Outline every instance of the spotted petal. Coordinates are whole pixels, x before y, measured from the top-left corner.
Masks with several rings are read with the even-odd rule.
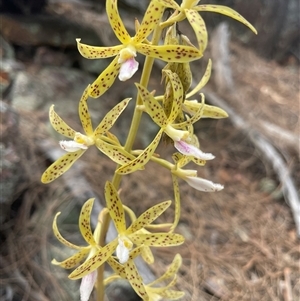
[[[205,72],[199,83],[197,84],[195,88],[186,95],[186,98],[189,98],[194,95],[201,89],[206,85],[209,80],[211,73],[212,66],[212,62],[210,58]]]
[[[90,87],[90,85],[88,85],[88,86],[84,91],[79,103],[79,115],[82,126],[87,136],[92,136],[93,132],[91,117],[89,112],[87,104],[88,94]]]
[[[176,62],[181,63],[190,62],[201,58],[203,54],[196,48],[194,47],[182,45],[167,45],[159,46],[144,44],[137,44],[136,47],[137,52],[141,53],[141,54],[162,60],[168,62]]]
[[[185,240],[183,236],[179,234],[171,233],[154,233],[152,234],[134,234],[130,236],[130,238],[135,244],[140,245],[144,244],[144,245],[148,246],[157,247],[161,247],[176,246],[182,244]]]
[[[119,14],[118,9],[117,0],[109,0],[111,1],[106,1],[106,11],[111,27],[113,30],[116,36],[122,44],[127,44],[130,40],[131,38],[125,27],[121,18]]]
[[[257,32],[255,28],[243,17],[237,12],[234,10],[228,7],[220,5],[198,5],[200,6],[196,6],[192,9],[198,10],[196,11],[211,12],[219,13],[225,15],[242,23],[249,28],[256,34],[257,34]]]
[[[175,2],[177,1],[171,0],[156,0],[156,2],[160,3],[166,7],[169,8],[173,8],[175,10],[180,8],[180,6]]]
[[[133,172],[137,170],[143,169],[145,165],[146,165],[153,155],[157,147],[162,135],[163,131],[161,130],[160,130],[154,139],[146,149],[137,157],[132,161],[129,163],[124,165],[116,170],[116,173],[123,174],[128,174]]]
[[[96,147],[113,161],[118,164],[122,165],[129,164],[133,159],[134,161],[135,157],[124,150],[122,147],[110,144],[100,139],[96,139]]]
[[[124,48],[124,45],[120,45],[108,47],[91,46],[80,42],[82,40],[79,38],[77,39],[76,39],[78,51],[84,57],[88,59],[96,59],[113,57],[119,54],[120,50]]]
[[[77,246],[71,243],[65,239],[63,238],[58,229],[57,224],[57,220],[58,216],[62,213],[59,212],[55,215],[52,226],[54,234],[59,241],[66,246],[67,246],[73,249],[80,250],[83,248],[79,246]]]
[[[143,283],[143,280],[136,267],[133,261],[134,260],[129,260],[126,264],[126,266],[125,271],[127,280],[129,281],[132,287],[135,291],[144,301],[148,301],[149,300],[149,296],[148,296]]]
[[[177,74],[172,72],[169,70],[165,70],[164,72],[168,77],[170,81],[172,87],[173,93],[173,103],[170,115],[169,116],[167,122],[169,123],[173,123],[177,117],[181,109],[183,98],[183,88],[180,80]]]
[[[118,242],[117,240],[113,240],[112,242],[98,250],[95,255],[90,258],[72,272],[69,276],[69,278],[75,280],[75,279],[79,279],[85,276],[96,269],[104,263],[107,259],[107,258],[111,256],[116,248]]]
[[[97,244],[93,236],[90,223],[90,217],[93,205],[95,199],[93,197],[85,202],[81,209],[81,211],[79,219],[79,225],[80,231],[83,237],[88,244],[92,246],[96,246]]]
[[[166,272],[159,278],[149,284],[150,286],[154,286],[153,285],[167,280],[174,277],[179,269],[182,263],[182,258],[180,254],[176,254],[171,264],[168,268]]]
[[[146,12],[145,12],[143,20],[139,27],[138,31],[133,39],[134,43],[142,42],[145,40],[157,25],[164,11],[164,6],[159,3],[159,2],[155,1],[151,1],[148,7]]]
[[[54,110],[54,105],[50,106],[49,115],[50,122],[53,128],[59,133],[66,137],[73,139],[75,135],[76,131],[74,130],[65,123]]]
[[[119,56],[118,54],[114,59],[109,65],[98,77],[92,84],[90,88],[90,96],[94,98],[100,97],[102,95],[109,89],[114,82],[116,78],[119,73],[121,66],[118,62]]]
[[[94,135],[96,137],[100,136],[107,132],[114,124],[123,111],[127,106],[131,98],[127,98],[120,102],[107,113],[95,130]]]
[[[126,231],[126,234],[129,235],[136,232],[145,227],[145,226],[150,224],[156,219],[171,205],[171,201],[167,201],[156,205],[150,208],[139,216],[131,225]],[[142,235],[144,234],[140,233],[136,235]]]
[[[136,84],[137,87],[145,106],[147,112],[156,124],[160,126],[162,128],[166,126],[167,124],[167,117],[163,109],[159,103],[149,91],[145,88],[139,84]]]
[[[119,234],[120,234],[124,233],[126,229],[126,225],[124,209],[123,208],[122,203],[116,190],[112,183],[108,182],[106,182],[105,189],[105,193],[106,205],[109,211],[109,213]]]
[[[88,255],[90,251],[90,247],[85,247],[87,248],[81,248],[81,250],[72,256],[65,260],[61,262],[59,262],[54,259],[50,262],[55,265],[59,265],[61,267],[66,269],[70,269],[80,264],[84,258]]]
[[[185,13],[188,20],[195,33],[197,40],[200,52],[203,54],[207,46],[208,37],[205,23],[203,19],[198,12],[192,9],[185,9]]]
[[[49,183],[53,181],[70,169],[71,167],[75,162],[77,160],[81,157],[86,150],[81,149],[79,150],[71,153],[67,153],[61,157],[52,164],[47,169],[43,174],[41,178],[41,182],[47,184],[45,183]]]

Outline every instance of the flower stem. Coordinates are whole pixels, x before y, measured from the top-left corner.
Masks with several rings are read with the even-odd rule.
[[[98,217],[98,223],[102,224],[101,225],[101,228],[98,242],[100,247],[104,246],[105,244],[105,239],[109,224],[110,220],[110,216],[107,208],[104,208],[100,213]],[[102,264],[97,270],[97,282],[96,286],[97,296],[97,301],[104,301],[104,294],[105,290],[104,281],[104,264]]]
[[[144,112],[137,107],[143,103],[139,94],[139,92],[136,99],[136,104],[131,124],[127,138],[125,143],[124,148],[129,153],[132,149],[133,145],[136,138],[141,119],[143,113]],[[147,88],[152,69],[154,61],[154,58],[147,56],[144,64],[140,82],[141,85]],[[159,24],[153,32],[152,43],[153,45],[157,45],[160,39],[162,31]],[[115,173],[112,182],[117,190],[121,181],[122,175]]]

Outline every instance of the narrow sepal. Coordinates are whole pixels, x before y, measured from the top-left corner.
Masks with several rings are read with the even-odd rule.
[[[102,95],[111,87],[115,80],[118,74],[121,67],[122,66],[118,63],[119,55],[117,55],[114,59],[109,65],[98,77],[92,84],[89,92],[91,97],[96,98],[100,97]]]
[[[143,169],[145,165],[146,165],[153,155],[157,147],[163,132],[160,130],[154,139],[151,143],[141,154],[128,164],[124,165],[116,170],[116,173],[123,174],[128,174],[133,172],[137,170]]]
[[[54,259],[50,262],[54,265],[58,265],[63,268],[65,269],[69,269],[73,268],[81,263],[85,257],[89,254],[90,250],[90,247],[85,247],[87,248],[81,248],[79,252],[78,252],[72,256],[63,261],[59,262],[55,259]]]
[[[111,1],[106,1],[106,11],[111,27],[113,30],[116,36],[122,44],[125,44],[129,42],[131,37],[130,36],[126,29],[122,20],[119,14],[118,9],[117,0],[109,0]]]
[[[82,235],[85,240],[88,244],[92,246],[96,246],[97,244],[93,236],[92,229],[91,231],[90,219],[92,208],[93,208],[94,198],[91,198],[85,202],[81,209],[81,212],[79,218],[79,228]]]
[[[151,1],[144,15],[144,17],[134,38],[133,39],[136,43],[139,42],[143,42],[149,35],[152,32],[159,22],[164,11],[164,6],[159,3],[159,2],[155,1]]]
[[[96,138],[102,135],[108,131],[112,127],[123,111],[127,106],[131,98],[127,98],[120,102],[108,112],[97,127],[94,132],[94,137],[96,137]]]
[[[255,28],[243,17],[237,12],[234,10],[228,7],[220,5],[198,5],[200,6],[196,6],[192,9],[198,10],[196,11],[212,12],[219,13],[225,15],[242,23],[249,28],[256,34],[257,34],[257,32]]]
[[[144,87],[139,84],[136,84],[137,87],[141,97],[143,101],[147,112],[154,122],[161,127],[163,127],[167,125],[167,117],[163,109],[159,103],[149,91]]]
[[[66,246],[69,247],[73,249],[80,250],[82,249],[82,247],[75,245],[71,243],[64,238],[63,238],[58,229],[57,224],[57,220],[58,216],[62,213],[58,212],[55,216],[53,222],[52,227],[54,234],[59,241]]]
[[[125,232],[126,228],[125,215],[122,203],[116,190],[112,183],[111,183],[107,181],[105,185],[105,193],[106,205],[109,211],[110,216],[113,221],[116,228],[119,234]]]
[[[87,136],[92,136],[93,132],[91,117],[89,112],[87,102],[90,86],[88,86],[84,91],[79,103],[79,115],[82,126]]]
[[[113,161],[118,164],[122,165],[129,164],[133,159],[134,161],[135,157],[124,150],[122,147],[110,144],[100,139],[96,139],[96,147],[103,153]]]
[[[76,131],[74,130],[65,123],[54,110],[54,106],[53,104],[50,108],[49,113],[49,119],[52,126],[58,133],[66,137],[73,139],[75,135]]]
[[[116,248],[118,242],[119,241],[115,240],[113,241],[107,245],[101,248],[90,258],[72,272],[68,277],[73,280],[82,278],[91,272],[95,270],[104,263],[107,259],[107,258],[111,256]]]
[[[159,46],[144,44],[137,44],[136,47],[137,51],[144,55],[159,59],[168,62],[176,62],[181,63],[190,62],[201,58],[203,54],[195,47],[180,45],[167,45]]]
[[[113,46],[109,47],[104,47],[92,46],[79,42],[82,40],[79,38],[77,39],[76,39],[78,51],[84,57],[88,59],[94,59],[107,58],[115,56],[120,52],[120,50],[124,48],[124,46],[122,45]]]
[[[41,178],[41,182],[47,184],[45,183],[49,183],[53,181],[70,169],[70,168],[75,162],[77,160],[81,157],[86,150],[81,149],[79,150],[71,153],[67,153],[54,162],[53,164],[49,166],[43,174]]]
[[[205,23],[203,19],[198,12],[192,9],[185,9],[186,18],[187,18],[190,24],[193,29],[196,36],[200,52],[203,54],[207,46],[208,38],[208,36],[207,31]]]
[[[127,280],[129,281],[132,287],[135,291],[142,299],[144,301],[148,301],[149,299],[149,297],[145,289],[143,282],[143,280],[136,267],[133,261],[134,260],[129,260],[126,264],[126,266],[125,271]]]
[[[185,240],[183,236],[179,234],[171,233],[154,233],[152,234],[134,234],[130,236],[131,240],[136,244],[138,245],[142,245],[143,244],[147,246],[158,247],[164,247],[181,245],[184,241]]]
[[[186,95],[186,98],[189,98],[197,93],[201,89],[206,85],[209,80],[211,73],[212,63],[211,59],[209,59],[207,67],[205,72],[199,83],[197,84],[195,88]]]
[[[156,219],[171,205],[171,201],[167,201],[156,205],[150,208],[139,216],[131,225],[126,231],[126,235],[129,235],[136,232],[141,229],[150,224]],[[141,234],[136,234],[139,235]]]

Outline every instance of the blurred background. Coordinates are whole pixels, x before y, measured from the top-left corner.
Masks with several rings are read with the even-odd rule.
[[[230,114],[227,120],[202,120],[194,127],[203,151],[213,153],[217,158],[197,170],[200,176],[225,185],[223,192],[211,194],[197,192],[181,181],[182,218],[177,231],[186,236],[186,243],[180,247],[154,250],[156,260],[154,265],[149,267],[139,263],[146,282],[163,274],[177,252],[183,255],[183,265],[178,276],[177,288],[186,292],[185,300],[277,300],[290,301],[300,299],[300,251],[299,247],[300,217],[299,189],[300,185],[299,154],[299,101],[300,25],[298,0],[232,0],[199,2],[229,6],[236,10],[256,27],[258,36],[243,25],[222,15],[207,12],[202,14],[208,29],[210,42],[204,57],[193,65],[194,84],[202,78],[209,57],[213,59],[213,72],[209,83],[203,90],[207,103],[220,106]],[[58,222],[63,235],[75,244],[85,244],[78,234],[78,216],[82,204],[90,197],[97,197],[99,204],[95,209],[95,217],[104,201],[103,188],[105,181],[112,178],[116,166],[93,148],[66,174],[47,186],[40,182],[41,173],[62,154],[57,142],[62,139],[53,132],[48,120],[49,105],[55,104],[56,112],[74,129],[81,131],[77,110],[78,102],[84,90],[108,64],[111,60],[87,60],[80,56],[74,39],[81,38],[84,43],[101,46],[119,44],[107,21],[104,0],[0,0],[1,23],[0,30],[0,86],[2,98],[0,104],[1,139],[0,150],[1,173],[0,216],[0,301],[79,300],[78,294],[79,282],[68,280],[66,271],[51,265],[51,259],[63,260],[72,254],[56,240],[52,232],[52,222],[56,211],[63,211]],[[156,203],[173,198],[172,181],[168,173],[149,162],[145,171],[123,177],[121,199],[139,214]],[[122,99],[137,95],[133,83],[139,80],[139,71],[132,79],[124,83],[116,81],[111,89],[99,99],[88,101],[95,126],[111,107]],[[128,31],[134,35],[134,17],[141,21],[149,0],[119,0],[119,10]],[[140,299],[123,284],[117,284],[107,290],[108,301]],[[135,147],[146,147],[158,130],[145,117]],[[126,137],[132,114],[130,107],[112,130],[123,142]],[[161,62],[156,62],[148,88],[161,91]],[[169,159],[174,151],[173,146],[162,143],[156,152]],[[188,24],[183,21],[178,29],[193,41],[195,37]],[[172,207],[161,220],[172,221],[173,211]],[[143,56],[138,56],[139,63],[143,64]]]

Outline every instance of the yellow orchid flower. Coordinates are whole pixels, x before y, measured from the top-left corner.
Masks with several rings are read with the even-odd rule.
[[[198,110],[192,117],[181,123],[174,123],[178,115],[181,111],[183,100],[183,88],[180,80],[177,74],[169,70],[163,70],[172,86],[173,103],[168,117],[161,105],[155,97],[145,88],[139,84],[136,84],[144,104],[143,108],[149,115],[157,125],[161,128],[154,139],[145,150],[138,155],[134,160],[122,166],[116,170],[116,173],[123,174],[133,173],[136,170],[143,168],[146,163],[151,159],[157,147],[161,137],[164,131],[174,142],[174,147],[183,154],[197,158],[199,160],[211,160],[215,157],[211,154],[202,152],[197,146],[193,145],[194,137],[190,134],[191,130],[187,130],[193,124],[200,119],[205,108],[204,100],[204,96],[202,93],[202,106],[198,108]]]
[[[44,183],[50,183],[68,170],[85,152],[90,146],[95,145],[102,152],[115,162],[122,165],[126,164],[134,159],[134,157],[128,153],[124,151],[122,147],[109,138],[105,139],[105,135],[112,126],[123,111],[127,106],[131,98],[124,99],[113,108],[106,115],[94,131],[93,130],[91,118],[87,104],[89,85],[85,90],[79,102],[79,116],[85,135],[77,132],[66,124],[57,114],[54,110],[54,105],[50,106],[49,116],[51,124],[56,131],[64,136],[74,140],[66,141],[60,141],[60,145],[67,153],[54,162],[43,174],[41,180]],[[108,143],[104,140],[112,141],[113,143]]]
[[[72,272],[68,278],[75,279],[81,278],[90,273],[90,271],[97,269],[101,265],[115,252],[120,263],[123,264],[128,261],[130,252],[133,248],[134,245],[139,246],[163,247],[179,245],[184,242],[184,238],[182,235],[171,233],[140,233],[140,230],[150,224],[170,206],[171,201],[162,202],[152,207],[139,216],[128,228],[126,228],[125,213],[122,203],[114,186],[110,182],[106,182],[105,189],[105,196],[107,208],[118,233],[118,237],[111,242],[106,246],[99,250],[88,260]],[[109,251],[106,250],[108,246]]]
[[[101,225],[99,222],[93,234],[90,224],[90,218],[92,207],[94,202],[94,198],[92,198],[85,202],[85,203],[82,207],[81,212],[79,216],[79,228],[82,236],[88,245],[86,246],[78,246],[73,244],[65,239],[60,233],[57,226],[57,219],[60,214],[60,212],[57,213],[54,219],[53,224],[53,228],[54,234],[59,241],[66,246],[78,251],[75,254],[65,260],[60,262],[55,259],[52,260],[52,264],[57,265],[61,267],[66,269],[70,269],[80,264],[86,258],[85,262],[89,260],[100,248],[97,242],[99,240]],[[82,283],[81,281],[80,291],[81,301],[87,301],[93,289],[97,276],[97,271],[98,270],[94,269],[82,277]],[[113,246],[109,244],[103,248],[104,254],[110,251]],[[104,260],[106,260],[109,255],[104,255]]]
[[[166,7],[174,9],[175,11],[168,20],[160,24],[163,27],[169,26],[176,22],[179,22],[187,18],[187,19],[194,31],[198,42],[199,50],[203,53],[207,46],[208,37],[205,23],[203,19],[198,12],[210,12],[219,13],[225,15],[242,23],[249,28],[257,35],[257,30],[243,17],[239,13],[232,9],[228,7],[220,5],[197,5],[201,0],[183,0],[180,6],[173,0],[155,0],[160,3]]]
[[[182,107],[183,99],[182,87],[181,82],[176,73],[174,73],[169,70],[165,70],[165,72],[169,78],[172,85],[173,93],[173,103],[170,114],[168,117],[159,103],[150,92],[139,84],[137,86],[144,104],[146,111],[156,124],[160,126],[163,131],[174,141],[175,148],[184,154],[193,156],[199,159],[206,160],[210,160],[215,157],[211,154],[202,152],[201,150],[189,143],[190,137],[190,132],[186,129],[200,119],[203,113],[204,105],[204,97],[202,94],[203,103],[202,107],[200,107],[197,113],[189,119],[180,123],[174,123]]]
[[[80,39],[77,39],[78,50],[82,56],[88,59],[97,59],[102,58],[115,57],[108,67],[101,73],[91,86],[90,95],[95,98],[100,96],[110,88],[118,74],[121,81],[125,81],[133,76],[138,68],[138,62],[134,59],[138,53],[165,61],[170,62],[186,62],[195,60],[200,58],[202,54],[197,48],[189,46],[171,45],[154,45],[144,41],[158,24],[162,15],[165,7],[156,1],[151,1],[146,12],[142,23],[138,26],[138,30],[135,36],[131,37],[127,31],[119,14],[117,4],[117,0],[106,0],[106,9],[110,24],[116,36],[122,44],[109,47],[99,47],[87,45],[80,42]]]

